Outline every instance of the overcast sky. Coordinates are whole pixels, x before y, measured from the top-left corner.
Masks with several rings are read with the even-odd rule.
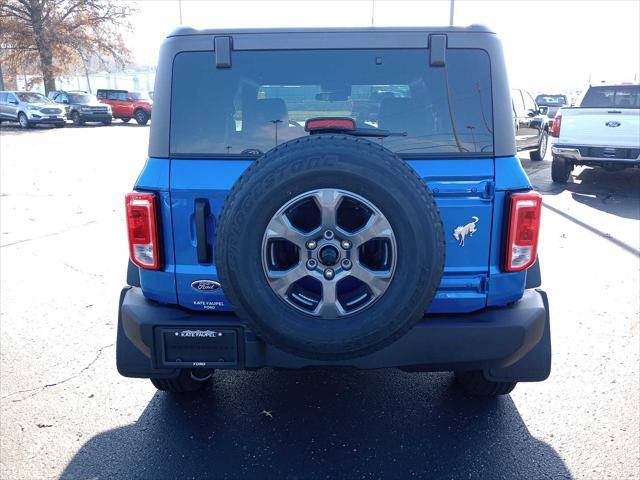
[[[460,26],[478,23],[487,25],[501,37],[504,46],[511,84],[535,91],[554,91],[583,87],[589,81],[629,81],[637,80],[640,67],[640,0],[609,1],[547,0],[532,1],[526,0],[456,0],[454,24]],[[450,0],[403,1],[399,0],[346,0],[222,1],[182,0],[182,24],[198,28],[264,27],[370,26],[374,10],[374,26],[429,26],[448,25]],[[138,62],[155,65],[161,40],[179,23],[179,0],[140,0],[135,3],[139,11],[132,20],[134,27],[129,44]]]

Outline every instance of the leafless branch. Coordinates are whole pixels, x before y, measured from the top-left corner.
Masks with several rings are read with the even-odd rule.
[[[79,65],[86,64],[88,58],[96,57],[102,61],[104,56],[111,58],[119,64],[124,65],[129,54],[121,35],[122,31],[130,28],[129,18],[133,9],[128,5],[112,0],[0,0],[0,45],[4,49],[0,54],[4,63],[10,68],[22,71],[25,64],[38,66],[42,73],[46,91],[55,87],[55,76],[73,71]]]

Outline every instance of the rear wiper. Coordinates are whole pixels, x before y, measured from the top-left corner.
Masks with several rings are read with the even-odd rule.
[[[387,130],[383,129],[371,128],[357,128],[352,130],[342,130],[342,132],[350,135],[364,137],[375,137],[379,138],[394,137],[403,137],[409,134],[406,132],[394,132]]]

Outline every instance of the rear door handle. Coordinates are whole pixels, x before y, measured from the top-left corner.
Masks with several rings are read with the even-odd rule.
[[[195,222],[196,236],[197,258],[199,263],[210,263],[211,261],[210,247],[208,241],[206,228],[207,218],[210,213],[208,200],[204,199],[196,199],[195,204]]]

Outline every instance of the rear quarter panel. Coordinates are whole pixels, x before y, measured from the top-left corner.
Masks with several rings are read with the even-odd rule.
[[[149,158],[135,184],[135,189],[141,191],[150,191],[156,194],[156,207],[159,214],[158,222],[159,226],[161,261],[162,266],[160,270],[150,270],[140,269],[140,284],[146,297],[163,303],[177,303],[175,276],[174,236],[172,227],[171,200],[169,189],[169,181],[170,161],[166,159]]]

